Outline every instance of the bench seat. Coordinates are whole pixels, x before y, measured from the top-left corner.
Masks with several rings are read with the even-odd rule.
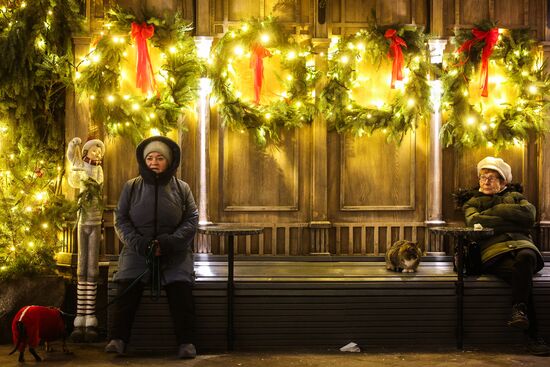
[[[381,258],[338,257],[270,258],[237,257],[235,264],[235,346],[236,350],[303,349],[334,349],[353,341],[362,346],[423,345],[453,346],[456,342],[456,307],[455,284],[456,278],[449,257],[425,257],[416,274],[404,274],[387,271]],[[521,343],[522,332],[508,329],[505,324],[510,314],[510,289],[505,283],[491,276],[465,278],[464,323],[465,345]],[[196,255],[197,284],[194,290],[197,314],[197,347],[199,352],[226,350],[226,266],[224,256]],[[174,350],[175,344],[171,321],[164,293],[158,302],[151,300],[146,290],[135,322],[130,347],[139,350]],[[542,334],[550,338],[550,271],[545,269],[535,276],[535,296]],[[109,281],[109,299],[115,294],[113,284]],[[116,268],[115,262],[110,268],[111,275]]]

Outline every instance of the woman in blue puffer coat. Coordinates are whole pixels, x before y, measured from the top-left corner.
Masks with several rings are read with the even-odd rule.
[[[168,137],[156,136],[142,141],[136,149],[136,154],[140,175],[126,182],[121,193],[115,213],[115,226],[116,232],[124,246],[119,257],[118,271],[113,279],[118,285],[118,290],[122,297],[115,303],[110,334],[110,341],[104,350],[123,355],[130,336],[130,331],[144,287],[144,282],[155,274],[148,274],[149,266],[152,260],[157,260],[160,268],[160,280],[166,291],[179,347],[178,358],[195,358],[196,351],[193,340],[194,307],[192,295],[192,286],[194,282],[193,259],[193,242],[198,222],[198,212],[189,185],[174,176],[180,163],[180,147]],[[125,291],[143,272],[147,275],[126,291]]]

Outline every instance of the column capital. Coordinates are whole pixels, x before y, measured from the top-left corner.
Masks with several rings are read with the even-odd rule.
[[[435,39],[430,39],[429,38],[428,43],[430,54],[430,62],[433,64],[441,64],[443,61],[443,57],[444,51],[448,42],[448,40],[444,38],[439,38]]]
[[[197,48],[197,56],[201,59],[205,60],[209,58],[210,56],[210,52],[212,45],[213,41],[213,37],[211,36],[194,36],[194,41]]]

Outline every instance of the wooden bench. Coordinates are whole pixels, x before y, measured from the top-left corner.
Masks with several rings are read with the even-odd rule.
[[[455,275],[449,257],[426,257],[415,274],[404,274],[387,271],[380,257],[317,257],[267,258],[237,257],[235,269],[235,346],[236,350],[311,349],[339,348],[351,340],[363,346],[391,346],[395,344],[453,346],[456,341],[456,314]],[[465,346],[501,343],[521,343],[522,332],[508,329],[505,324],[510,314],[510,289],[506,284],[493,277],[483,276],[478,278],[467,277],[465,281],[464,328]],[[200,352],[226,350],[226,259],[222,256],[197,255],[195,266],[198,276],[194,292],[197,312],[197,347]],[[176,346],[170,317],[164,293],[159,302],[152,301],[146,292],[137,315],[129,347],[139,350],[174,350]],[[545,270],[535,280],[535,295],[542,335],[550,339],[550,270]],[[109,282],[109,298],[114,295],[113,283]],[[110,273],[117,268],[113,263]]]

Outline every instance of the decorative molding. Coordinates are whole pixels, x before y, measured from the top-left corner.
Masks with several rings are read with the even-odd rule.
[[[224,183],[221,191],[220,189],[220,199],[224,206],[222,211],[231,212],[280,212],[299,211],[299,179],[300,157],[300,139],[296,136],[298,131],[293,131],[295,142],[292,146],[293,150],[293,160],[292,181],[293,185],[292,190],[292,196],[290,205],[255,205],[251,204],[243,205],[225,205],[226,200],[225,199],[227,191]],[[220,132],[220,152],[222,160],[222,166],[220,170],[220,175],[219,182],[224,182],[224,177],[227,177],[226,164],[226,151],[225,147],[227,146],[227,129],[223,128]]]
[[[339,206],[341,211],[404,211],[415,210],[416,178],[416,134],[414,130],[409,133],[410,145],[410,163],[411,167],[409,179],[409,186],[410,190],[409,201],[408,205],[345,205],[345,192],[342,187],[345,187],[344,175],[341,173],[345,172],[346,166],[345,144],[346,140],[346,135],[341,135],[340,168],[340,202]]]

